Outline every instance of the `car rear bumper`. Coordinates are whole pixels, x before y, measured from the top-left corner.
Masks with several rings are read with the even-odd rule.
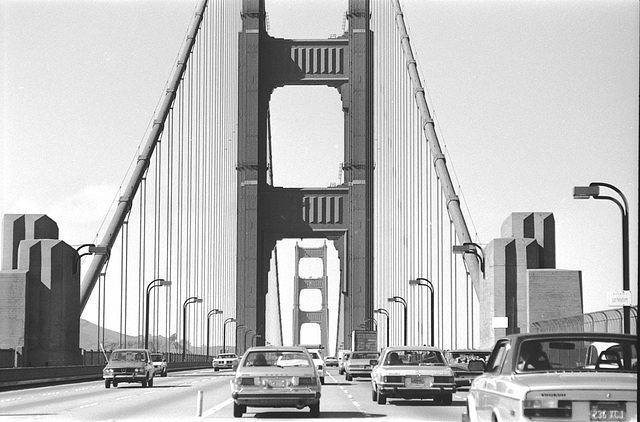
[[[390,387],[380,386],[379,392],[388,397],[395,398],[432,398],[456,392],[456,387],[452,385],[451,386],[447,386],[415,389],[417,388],[395,387],[397,386]]]
[[[320,400],[321,392],[297,393],[295,395],[287,393],[243,393],[233,392],[232,397],[237,404],[255,407],[295,407],[300,408],[318,403]]]

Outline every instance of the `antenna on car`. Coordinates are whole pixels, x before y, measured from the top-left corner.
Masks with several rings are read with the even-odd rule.
[[[109,363],[109,359],[104,348],[102,343],[100,343],[100,348],[103,353],[105,357],[106,362]]]

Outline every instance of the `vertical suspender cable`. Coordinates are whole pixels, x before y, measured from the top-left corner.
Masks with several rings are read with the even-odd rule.
[[[202,0],[199,4],[189,29],[186,41],[179,55],[179,60],[170,79],[169,85],[159,111],[154,120],[153,125],[138,161],[124,192],[120,199],[114,215],[101,242],[98,246],[110,251],[113,246],[122,227],[127,212],[131,209],[132,203],[149,163],[149,159],[153,153],[171,105],[175,97],[175,93],[183,73],[198,32],[199,27],[203,17],[203,12],[208,0]],[[95,254],[81,285],[80,300],[80,312],[83,311],[107,259],[107,254]]]

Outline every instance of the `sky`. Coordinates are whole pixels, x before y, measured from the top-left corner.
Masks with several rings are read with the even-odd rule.
[[[512,212],[552,212],[555,216],[557,269],[582,270],[585,313],[608,308],[605,291],[622,288],[620,211],[611,201],[573,200],[573,186],[607,182],[620,188],[629,200],[632,303],[637,304],[638,178],[638,109],[639,5],[633,0],[449,1],[405,0],[401,3],[424,84],[470,230],[481,245],[501,236],[501,225]],[[73,246],[93,242],[107,210],[146,131],[172,69],[196,2],[191,0],[117,0],[71,1],[0,0],[0,152],[1,180],[0,213],[46,213],[58,223],[61,238]],[[271,35],[286,38],[324,38],[341,33],[346,1],[266,0]],[[291,100],[300,92],[275,93],[272,103],[275,132],[299,121]],[[283,185],[297,170],[285,168],[293,160],[283,139],[282,152],[279,179]],[[326,186],[324,179],[310,179],[308,186]],[[330,181],[336,180],[338,160]]]

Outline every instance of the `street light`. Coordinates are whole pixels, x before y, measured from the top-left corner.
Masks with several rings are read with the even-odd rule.
[[[407,303],[405,299],[399,296],[392,296],[394,297],[387,298],[388,302],[394,302],[401,303],[404,307],[404,345],[407,346],[408,344],[408,308]]]
[[[149,324],[149,311],[150,291],[154,288],[160,286],[170,286],[172,282],[167,280],[161,279],[155,279],[149,283],[146,288],[146,305],[145,336],[145,349],[148,349]]]
[[[255,346],[255,339],[258,338],[262,338],[262,335],[257,333],[252,335],[251,344],[252,347]]]
[[[387,320],[386,329],[386,346],[389,347],[389,313],[386,309],[382,308],[378,308],[373,311],[375,313],[380,313],[386,316]]]
[[[452,250],[453,254],[464,254],[469,253],[475,255],[478,259],[480,263],[480,269],[483,275],[483,279],[485,276],[485,261],[484,252],[481,246],[475,243],[471,242],[466,242],[461,245],[453,245]],[[482,255],[477,252],[478,248],[481,251]]]
[[[231,317],[230,317],[226,319],[223,324],[223,346],[222,353],[226,353],[226,327],[228,323],[236,322],[236,319]]]
[[[186,310],[188,305],[192,303],[202,303],[203,299],[198,298],[194,296],[189,298],[184,301],[183,306],[183,341],[182,360],[184,363],[186,351],[186,320],[187,312]]]
[[[249,333],[253,333],[253,330],[249,329],[250,330],[245,331],[244,338],[244,348],[243,352],[247,350],[247,336]]]
[[[206,356],[208,361],[209,356],[210,346],[210,318],[212,315],[221,314],[223,313],[223,311],[218,309],[213,309],[208,312],[207,319],[207,352]]]
[[[622,215],[622,239],[623,243],[622,247],[623,261],[623,292],[630,291],[629,280],[629,234],[628,211],[628,203],[624,194],[616,187],[610,184],[601,182],[593,182],[586,186],[575,186],[573,195],[574,199],[586,199],[590,198],[610,200],[618,206]],[[623,305],[623,330],[625,334],[630,334],[630,307],[627,305]],[[622,203],[616,198],[604,195],[600,195],[600,187],[605,187],[610,189],[617,193],[622,198]]]
[[[432,283],[427,278],[417,277],[414,281],[414,279],[409,280],[409,285],[426,286],[430,291],[431,296],[430,297],[430,346],[435,346],[434,337],[434,328],[435,324],[434,315],[434,288]],[[421,281],[425,282],[426,284],[421,283]]]
[[[235,343],[236,355],[238,352],[238,329],[245,327],[247,327],[243,324],[241,324],[236,326],[235,335]]]

